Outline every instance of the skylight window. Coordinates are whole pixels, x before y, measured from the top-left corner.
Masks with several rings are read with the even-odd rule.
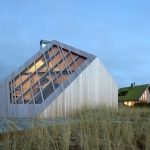
[[[129,92],[127,91],[122,91],[117,95],[120,96],[124,96]]]
[[[70,51],[59,47],[55,45],[54,45],[41,56],[29,65],[24,71],[19,74],[9,83],[10,85],[10,95],[11,103],[14,104],[39,104],[41,103],[53,92],[70,77],[70,76],[86,59],[86,58]]]

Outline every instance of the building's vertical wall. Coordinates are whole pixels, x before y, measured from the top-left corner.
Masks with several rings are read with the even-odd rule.
[[[150,94],[149,85],[147,89],[148,97],[148,103],[150,103]]]
[[[118,107],[118,89],[117,85],[111,76],[105,68],[98,58],[96,58],[73,82],[49,105],[38,117],[57,117],[68,116],[68,114],[76,111],[81,109],[86,106],[87,107],[94,107],[100,105],[105,105],[113,107]]]
[[[11,110],[9,109],[11,109],[10,106],[10,100],[9,102],[10,98],[9,100],[10,94],[8,80],[8,78],[6,79],[1,82],[0,83],[0,117],[5,117],[9,115],[7,114],[9,114]]]

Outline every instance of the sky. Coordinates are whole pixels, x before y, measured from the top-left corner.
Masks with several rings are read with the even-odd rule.
[[[7,0],[3,1],[0,1],[0,82],[26,61],[40,49],[40,45],[39,43],[41,39],[48,40],[56,40],[95,55],[99,58],[108,71],[112,76],[120,88],[121,87],[130,86],[131,82],[135,82],[137,85],[150,83],[150,8],[150,0],[41,0]]]

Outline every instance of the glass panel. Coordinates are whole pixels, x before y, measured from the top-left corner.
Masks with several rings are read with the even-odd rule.
[[[41,104],[43,102],[42,97],[40,92],[34,99],[35,99],[35,104]]]
[[[14,85],[15,87],[19,85],[20,83],[20,79],[19,74],[14,80]]]
[[[43,90],[43,92],[42,90],[44,100],[54,91],[52,83],[48,84]]]
[[[44,75],[47,71],[47,68],[46,64],[44,64],[37,70],[39,77],[40,77]]]
[[[52,57],[54,54],[52,49],[50,49],[49,52],[50,57]]]
[[[16,89],[15,87],[15,93],[17,99],[21,94],[21,86],[19,85]]]
[[[68,65],[69,64],[72,62],[72,58],[70,54],[66,59]]]
[[[78,55],[76,54],[71,52],[71,56],[73,57],[74,60]]]
[[[32,93],[30,88],[23,96],[24,102],[24,103],[28,103],[32,98]]]
[[[55,44],[53,47],[53,52],[55,55],[58,51],[58,48]]]
[[[54,79],[54,81],[53,81],[55,89],[57,89],[59,85],[59,80],[58,79]]]
[[[57,62],[59,62],[62,58],[61,54],[59,54],[61,53],[57,54],[55,58],[56,58]]]
[[[42,89],[46,87],[49,83],[51,80],[49,79],[51,79],[48,72],[40,79],[40,84]]]
[[[52,61],[48,61],[48,65],[50,69],[51,68],[53,67]]]
[[[22,84],[22,89],[24,93],[27,89],[31,88],[30,87],[30,82],[29,77],[26,82]]]
[[[37,69],[45,63],[44,58],[43,56],[39,58],[35,63],[36,69]]]
[[[66,80],[68,80],[66,79],[70,76],[67,74],[63,74],[63,76],[58,76],[58,79],[60,84],[64,82]]]
[[[59,64],[59,69],[62,70],[66,67],[64,66],[66,66],[64,61],[61,61]]]
[[[45,54],[46,61],[47,60],[49,59],[49,55],[47,51]]]
[[[59,65],[56,64],[54,67],[54,69],[53,69],[56,73],[57,75],[60,71]]]
[[[21,95],[17,100],[16,99],[17,104],[23,104],[22,97]]]
[[[28,77],[28,73],[27,68],[26,70],[22,72],[20,76],[21,80],[22,81],[23,81]]]
[[[38,76],[35,71],[31,76],[30,79],[31,77],[31,83],[33,84],[38,80]]]
[[[29,101],[28,104],[34,104],[34,103],[33,99]]]
[[[32,64],[29,68],[29,73],[31,73],[35,72],[36,69],[34,64]]]
[[[53,60],[48,62],[50,68],[54,68],[53,67],[55,68],[51,70],[55,71],[53,70],[57,71],[61,71],[60,70],[57,64],[56,65],[57,61],[58,60],[54,59]]]
[[[62,52],[64,56],[66,56],[68,52],[68,50],[62,49]]]
[[[80,56],[79,57],[76,61],[76,63],[77,67],[81,65],[85,60],[85,58]]]
[[[57,61],[56,57],[54,58],[50,61],[49,66],[51,67],[56,65]]]
[[[33,85],[32,90],[33,88],[33,94],[35,95],[40,92],[40,88],[38,82],[37,82]]]
[[[74,63],[72,63],[70,67],[69,65],[69,70],[73,72],[76,70],[76,67]]]

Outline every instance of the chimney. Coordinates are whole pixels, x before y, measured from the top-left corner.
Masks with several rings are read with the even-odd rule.
[[[41,40],[40,43],[40,49],[41,49],[46,46],[49,42],[50,41],[45,40]]]
[[[135,86],[135,82],[133,83],[131,83],[131,88],[134,88]]]

